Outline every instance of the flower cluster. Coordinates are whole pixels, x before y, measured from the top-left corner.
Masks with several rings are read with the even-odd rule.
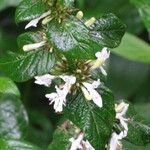
[[[47,86],[45,87],[50,87],[53,79],[60,78],[62,79],[64,83],[63,85],[55,86],[56,92],[44,95],[49,99],[50,103],[50,104],[54,103],[54,106],[55,112],[62,112],[63,110],[63,106],[67,105],[66,104],[66,98],[72,87],[72,86],[77,85],[82,91],[86,99],[90,101],[91,99],[98,107],[102,107],[103,106],[102,99],[101,95],[96,90],[100,85],[101,83],[99,78],[97,81],[93,80],[94,79],[81,80],[82,77],[85,78],[85,76],[82,76],[82,72],[84,74],[81,69],[77,69],[77,72],[80,72],[80,76],[78,77],[77,78],[76,74],[70,73],[65,72],[65,74],[60,72],[60,75],[58,76],[54,76],[50,74],[46,74],[41,76],[36,76],[35,79],[36,79],[35,83],[37,84]],[[101,72],[105,75],[107,75],[106,71],[104,70],[103,66],[105,62],[109,57],[110,53],[107,49],[106,47],[102,49],[101,52],[97,52],[95,55],[97,59],[93,61],[87,61],[85,62],[88,69],[85,71],[89,72],[89,73],[98,68],[100,68]],[[47,40],[44,37],[44,40],[38,43],[28,44],[23,46],[23,50],[27,52],[32,50],[37,49],[44,46],[45,45]],[[43,14],[39,17],[31,21],[27,24],[25,28],[30,28],[28,27],[35,26],[36,28],[38,21],[50,15],[51,12],[49,11]],[[88,26],[92,25],[95,21],[96,20],[92,18],[84,23],[86,24],[84,25]],[[78,12],[77,15],[77,17],[78,19],[82,17],[83,16],[82,12]],[[78,83],[78,79],[80,80]],[[64,71],[63,68],[62,71]]]
[[[55,76],[48,74],[45,75],[41,76],[36,76],[35,79],[36,79],[35,83],[41,85],[45,85],[43,86],[49,87],[51,86],[52,80],[54,80],[56,78],[61,78],[65,83],[64,85],[60,85],[59,88],[57,85],[55,86],[56,92],[55,92],[48,94],[45,95],[47,99],[48,98],[50,102],[50,104],[54,103],[54,106],[55,112],[62,112],[63,110],[63,106],[65,106],[66,102],[66,97],[68,93],[69,93],[71,88],[74,83],[75,85],[76,79],[74,76],[69,76],[65,75]]]
[[[121,102],[121,103],[117,105],[117,104],[115,105],[116,115],[116,119],[118,119],[120,123],[124,130],[122,131],[118,134],[115,132],[113,132],[111,138],[109,146],[110,149],[108,150],[117,150],[122,148],[121,140],[127,136],[128,130],[128,119],[126,118],[125,117],[127,111],[129,106],[130,105],[124,102]]]
[[[70,138],[70,142],[72,143],[70,149],[68,150],[79,150],[77,149],[84,150],[95,150],[89,142],[88,140],[84,141],[83,138],[84,140],[84,134],[82,133],[80,133],[76,139],[72,138]]]
[[[37,76],[35,77],[36,81],[35,82],[36,84],[43,85],[47,87],[50,87],[53,79],[59,78],[63,80],[64,84],[62,84],[58,86],[57,85],[55,86],[56,92],[44,95],[49,99],[50,103],[50,104],[54,103],[54,106],[55,112],[62,112],[63,110],[63,106],[67,105],[66,104],[66,99],[67,95],[71,92],[71,88],[75,85],[79,85],[78,86],[81,90],[88,101],[92,100],[97,106],[101,108],[103,105],[102,98],[100,94],[99,94],[96,89],[100,86],[101,83],[99,78],[96,82],[95,80],[80,81],[79,84],[75,75],[64,75],[64,74],[57,76],[46,74],[47,75]],[[106,48],[103,48],[101,52],[96,53],[97,59],[96,61],[92,62],[90,62],[90,65],[92,70],[97,68],[100,66],[101,69],[102,67],[102,66],[107,58],[109,57],[109,53]],[[91,65],[92,64],[94,65]],[[97,65],[98,64],[100,65]],[[96,66],[98,67],[95,67]],[[82,75],[82,72],[81,73]]]

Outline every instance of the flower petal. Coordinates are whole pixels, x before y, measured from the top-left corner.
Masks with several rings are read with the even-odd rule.
[[[82,86],[81,85],[81,89],[83,93],[85,98],[88,100],[92,100],[92,98],[90,94],[87,90],[87,89]]]
[[[42,42],[31,44],[25,45],[23,46],[23,50],[26,52],[36,49],[37,49],[45,45],[46,41],[40,41]]]
[[[97,58],[98,59],[102,61],[104,61],[109,58],[110,54],[110,51],[107,50],[107,47],[105,47],[100,51],[102,52],[97,52],[95,55]]]
[[[62,75],[60,76],[58,76],[64,80],[64,82],[65,82],[69,84],[75,84],[76,80],[76,77],[72,76]]]
[[[25,29],[26,29],[32,26],[35,27],[37,27],[38,22],[43,18],[44,18],[52,13],[50,12],[52,11],[48,11],[44,13],[41,15],[41,16],[30,21],[25,27]]]
[[[82,89],[81,87],[82,91],[85,93],[84,96],[85,94],[92,99],[95,104],[99,107],[102,107],[103,106],[102,102],[102,98],[101,95],[94,89],[100,84],[100,80],[96,80],[98,81],[94,81],[92,84],[85,82],[83,82],[83,86],[84,85],[86,89]],[[87,88],[87,93],[86,91]],[[91,96],[88,96],[89,95]]]
[[[69,150],[75,150],[82,149],[82,147],[81,143],[84,137],[84,134],[82,133],[80,133],[78,137],[76,138],[78,139],[70,138],[72,139],[68,140],[72,142],[71,146]]]
[[[48,87],[50,86],[52,81],[52,80],[56,77],[49,74],[46,74],[41,76],[37,76],[36,75],[35,80],[36,78],[35,83],[40,85],[44,85]]]
[[[92,85],[92,86],[94,89],[98,88],[101,83],[99,78],[98,80],[93,82]]]
[[[93,101],[97,106],[101,108],[102,106],[103,108],[102,99],[102,98],[100,94],[95,90],[90,90],[92,91],[89,91]]]
[[[103,67],[100,67],[100,69],[103,75],[107,76],[107,73]]]

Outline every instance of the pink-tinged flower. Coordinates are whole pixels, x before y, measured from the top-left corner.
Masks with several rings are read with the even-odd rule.
[[[116,111],[116,119],[118,119],[123,127],[124,127],[125,131],[125,133],[124,131],[125,135],[127,135],[128,127],[128,119],[125,118],[125,116],[129,106],[129,104],[123,102],[121,103],[118,105],[117,104],[115,109]]]
[[[36,79],[35,82],[36,84],[43,85],[47,87],[49,87],[51,85],[52,81],[52,80],[56,77],[49,74],[47,74],[40,76],[36,76],[35,79]]]
[[[119,134],[118,134],[115,132],[113,132],[111,138],[109,145],[109,150],[117,150],[121,148],[122,146],[121,141],[124,137],[124,133],[122,132]]]
[[[108,51],[106,47],[104,47],[101,52],[97,52],[95,55],[97,58],[99,60],[103,62],[104,62],[108,59],[110,55],[110,51]]]
[[[82,133],[80,133],[78,137],[76,138],[78,139],[70,138],[70,140],[68,141],[72,142],[71,146],[69,150],[75,150],[82,149],[82,147],[81,143],[84,137],[84,134]]]
[[[49,11],[44,13],[39,17],[30,21],[25,27],[25,29],[29,28],[33,26],[33,27],[37,27],[38,22],[42,19],[46,17],[51,14],[51,11]]]
[[[64,88],[67,88],[68,90],[69,91],[72,86],[72,85],[76,83],[76,77],[72,76],[63,75],[59,76],[65,83]]]
[[[98,52],[94,55],[98,58],[97,59],[93,64],[91,68],[93,70],[97,68],[101,68],[100,69],[103,75],[104,73],[105,77],[107,74],[103,67],[103,66],[105,62],[109,57],[110,55],[110,51],[108,51],[106,47],[104,47],[101,52]]]
[[[102,98],[101,95],[94,89],[98,88],[98,87],[100,84],[100,80],[96,80],[98,81],[95,81],[91,84],[87,82],[83,82],[83,84],[82,82],[83,86],[81,86],[82,91],[84,95],[87,100],[93,100],[93,101],[98,107],[102,107],[103,106],[102,102]]]
[[[79,150],[77,149],[86,150],[95,150],[89,142],[88,140],[84,141],[83,138],[84,138],[84,134],[82,133],[80,133],[76,139],[72,138],[71,138],[68,140],[72,143],[70,149],[68,150]]]
[[[36,49],[37,49],[44,46],[46,42],[47,41],[42,41],[38,43],[28,44],[23,46],[23,50],[26,52]]]

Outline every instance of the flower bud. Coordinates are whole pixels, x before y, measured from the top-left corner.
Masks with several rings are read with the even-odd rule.
[[[27,52],[28,51],[30,51],[41,47],[45,45],[46,41],[42,41],[42,42],[31,44],[25,45],[23,46],[23,50]]]
[[[83,12],[82,11],[78,11],[77,15],[76,13],[76,18],[80,20],[83,18]]]
[[[96,19],[97,18],[93,17],[92,18],[86,21],[85,24],[88,28],[89,27],[95,23]]]

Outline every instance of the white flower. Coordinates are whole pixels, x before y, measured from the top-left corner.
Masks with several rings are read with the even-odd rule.
[[[122,132],[120,132],[120,134],[115,133],[117,132],[113,132],[111,138],[109,145],[109,150],[117,150],[122,147],[122,146],[120,139],[121,141],[124,137],[124,133]]]
[[[46,41],[42,41],[38,43],[24,45],[23,48],[24,51],[30,51],[41,47],[45,45]]]
[[[116,111],[116,119],[118,119],[123,127],[124,127],[125,131],[125,133],[124,131],[125,135],[127,135],[128,127],[128,119],[125,118],[125,116],[129,106],[129,104],[123,102],[121,103],[118,105],[117,104],[115,109]]]
[[[82,148],[82,147],[81,143],[84,137],[84,134],[82,133],[80,133],[78,137],[76,138],[78,139],[70,138],[70,140],[68,141],[72,142],[71,147],[69,150],[77,150]]]
[[[97,59],[102,61],[103,62],[104,62],[108,59],[110,55],[110,51],[107,50],[107,47],[104,47],[101,52],[98,52],[94,55],[98,58]]]
[[[44,13],[39,17],[30,21],[25,27],[25,29],[26,29],[32,26],[35,27],[37,27],[38,22],[42,19],[51,14],[51,11],[49,11]]]
[[[76,78],[73,76],[69,76],[63,75],[58,77],[62,78],[64,81],[66,83],[58,88],[59,87],[55,86],[56,90],[56,93],[46,94],[45,96],[49,99],[50,103],[50,104],[54,103],[54,106],[55,112],[62,112],[63,110],[63,106],[67,105],[66,104],[66,98],[68,94],[69,93],[72,86],[76,81]]]
[[[47,74],[40,76],[36,76],[35,79],[36,79],[35,83],[41,85],[46,85],[44,86],[49,87],[50,86],[52,81],[52,80],[56,77],[49,74]]]
[[[74,84],[75,84],[76,80],[76,77],[72,76],[63,75],[59,76],[59,77],[64,80],[65,84],[69,87],[68,88]]]
[[[72,138],[69,139],[70,142],[72,142],[71,146],[69,150],[76,150],[80,149],[91,150],[95,150],[89,142],[88,140],[84,141],[83,138],[84,138],[84,134],[82,133],[80,133],[76,139]]]
[[[82,141],[82,144],[85,146],[86,150],[95,150],[89,142],[87,139],[86,141]]]
[[[66,104],[66,92],[65,92],[57,87],[58,86],[55,86],[56,90],[56,94],[55,92],[50,94],[46,94],[45,97],[49,99],[50,103],[50,104],[54,103],[54,106],[53,106],[56,113],[58,112],[62,112],[63,110],[63,106],[67,105]]]
[[[93,101],[98,107],[102,107],[103,106],[102,102],[102,98],[101,95],[94,89],[98,88],[98,87],[100,84],[100,80],[96,80],[98,81],[94,81],[92,84],[85,82],[81,83],[84,85],[82,87],[81,85],[82,92],[83,92],[86,99],[89,100],[93,100]]]
[[[104,47],[101,52],[98,52],[94,55],[98,58],[97,59],[94,63],[91,68],[93,70],[97,68],[100,68],[101,72],[106,76],[107,74],[103,67],[103,66],[105,62],[109,57],[110,55],[110,51],[108,51],[106,47]]]

